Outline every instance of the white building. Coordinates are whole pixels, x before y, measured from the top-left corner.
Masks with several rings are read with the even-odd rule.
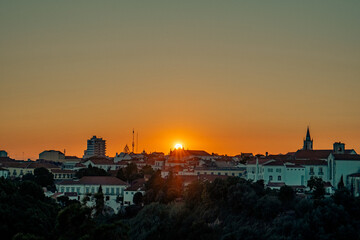
[[[217,175],[222,176],[220,175],[226,176],[241,177],[245,177],[246,168],[244,167],[195,167],[194,171],[195,175]]]
[[[132,205],[134,204],[133,200],[136,193],[140,192],[143,196],[145,193],[145,179],[138,179],[134,181],[133,181],[132,185],[126,189],[124,191],[124,195],[123,202],[125,206]]]
[[[84,165],[87,167],[92,166],[92,167],[96,167],[102,169],[106,171],[113,170],[118,170],[120,167],[120,165],[116,163],[112,160],[104,158],[90,157],[92,158],[90,158],[82,163]]]
[[[78,180],[65,180],[55,184],[58,192],[63,193],[76,193],[79,201],[83,200],[86,196],[91,195],[98,193],[101,185],[104,196],[106,205],[112,207],[116,213],[117,213],[120,208],[120,202],[116,201],[120,198],[124,196],[124,191],[129,185],[123,181],[115,177],[105,176],[86,176]]]
[[[0,178],[3,177],[4,178],[8,178],[10,174],[9,175],[9,170],[4,168],[1,168],[0,166]]]
[[[128,161],[132,160],[132,158],[129,153],[121,152],[119,155],[117,152],[114,158],[114,162],[116,163],[122,161]]]

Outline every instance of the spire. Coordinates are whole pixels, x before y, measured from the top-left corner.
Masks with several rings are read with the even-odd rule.
[[[310,132],[309,127],[308,125],[307,130],[306,141],[311,141]]]
[[[304,143],[303,150],[313,150],[313,140],[311,138],[310,134],[309,125],[307,128],[307,132],[306,137],[304,141]]]

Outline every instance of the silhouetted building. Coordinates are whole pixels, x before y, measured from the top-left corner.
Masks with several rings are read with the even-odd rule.
[[[39,159],[48,160],[46,161],[63,162],[65,158],[65,154],[59,151],[51,150],[46,150],[39,154]]]
[[[93,136],[91,139],[87,140],[87,150],[84,151],[84,158],[87,158],[95,156],[100,157],[105,157],[106,155],[106,141],[101,138],[97,138],[96,136]]]
[[[0,150],[0,157],[8,157],[8,155],[6,151],[2,150]]]
[[[313,139],[311,139],[310,135],[309,126],[307,129],[307,134],[305,139],[304,142],[303,150],[313,150]]]

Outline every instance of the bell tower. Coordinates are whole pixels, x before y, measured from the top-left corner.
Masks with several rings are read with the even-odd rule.
[[[310,135],[310,131],[308,126],[307,128],[307,132],[306,137],[304,140],[303,150],[313,150],[313,139],[311,139]]]

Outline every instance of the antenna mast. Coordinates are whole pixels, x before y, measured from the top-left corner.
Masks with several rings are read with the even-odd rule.
[[[134,141],[134,128],[133,130],[132,134],[133,132],[132,146],[132,152],[134,153],[135,142]]]
[[[138,152],[138,132],[137,132],[136,145],[136,152]]]

